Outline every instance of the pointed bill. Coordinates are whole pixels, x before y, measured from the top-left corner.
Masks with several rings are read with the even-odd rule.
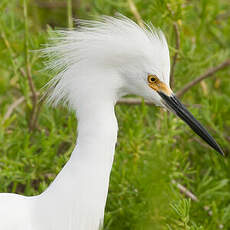
[[[170,88],[156,77],[152,77],[150,76],[149,82],[149,86],[153,89],[159,94],[162,99],[162,103],[171,111],[181,118],[185,123],[189,125],[192,130],[198,135],[210,146],[222,155],[224,156],[224,153],[220,146],[219,146],[215,140],[201,124],[201,123],[194,118],[194,117],[172,92]]]

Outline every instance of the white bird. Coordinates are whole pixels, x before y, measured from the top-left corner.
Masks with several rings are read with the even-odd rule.
[[[166,40],[162,32],[149,25],[147,29],[143,29],[126,17],[121,16],[116,18],[110,17],[104,17],[96,21],[78,21],[79,27],[75,30],[57,32],[56,43],[43,51],[52,59],[47,68],[58,70],[59,74],[51,80],[49,84],[51,91],[49,101],[55,105],[61,102],[67,103],[76,113],[78,120],[78,136],[76,145],[69,160],[53,182],[43,193],[37,196],[27,197],[15,194],[0,193],[0,230],[98,230],[103,223],[104,210],[108,191],[110,173],[112,167],[118,127],[114,111],[114,106],[119,98],[128,94],[135,94],[166,108],[173,112],[183,120],[202,138],[219,153],[224,153],[215,141],[201,125],[187,110],[174,95],[169,85],[170,63],[169,52]]]

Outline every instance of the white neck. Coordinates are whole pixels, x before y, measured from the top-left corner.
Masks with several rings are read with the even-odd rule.
[[[71,226],[67,229],[88,230],[98,230],[100,223],[103,219],[109,183],[109,177],[112,166],[117,135],[117,123],[114,111],[114,104],[112,100],[106,102],[101,100],[96,100],[94,97],[92,100],[84,101],[77,111],[78,123],[78,137],[76,146],[72,154],[70,159],[51,185],[39,198],[45,202],[45,207],[52,207],[53,210],[45,210],[41,217],[43,220],[47,216],[52,219],[50,213],[53,211],[56,225],[51,228],[57,230],[62,229],[66,229],[66,226]],[[40,206],[42,201],[38,201]],[[48,201],[51,205],[46,205]]]

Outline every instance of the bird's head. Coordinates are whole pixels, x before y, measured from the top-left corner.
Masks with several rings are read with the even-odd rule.
[[[44,50],[45,54],[51,57],[51,61],[48,66],[52,69],[60,69],[60,72],[50,83],[52,90],[50,100],[57,104],[60,100],[65,100],[77,108],[76,101],[81,101],[87,99],[87,103],[97,100],[102,100],[111,96],[116,100],[120,97],[129,94],[133,94],[141,96],[159,106],[163,106],[174,113],[184,121],[204,140],[213,148],[220,153],[224,153],[213,138],[207,131],[191,114],[185,107],[176,97],[169,86],[170,62],[168,46],[164,35],[161,31],[156,29],[151,25],[146,25],[146,29],[141,28],[136,23],[125,17],[121,16],[117,18],[109,17],[104,17],[97,21],[76,21],[79,26],[76,30],[68,31],[59,31],[56,39],[58,43]]]

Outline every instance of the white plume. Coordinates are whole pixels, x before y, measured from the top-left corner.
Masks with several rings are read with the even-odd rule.
[[[50,89],[50,93],[48,101],[56,105],[61,101],[68,102],[70,101],[71,89],[67,86],[75,84],[75,77],[77,79],[78,69],[84,65],[86,69],[93,65],[101,65],[114,67],[118,69],[127,68],[133,64],[140,65],[136,67],[139,68],[147,63],[150,65],[156,61],[165,67],[169,66],[169,60],[167,60],[168,52],[168,48],[166,40],[162,31],[156,29],[151,25],[146,25],[146,29],[141,28],[131,20],[121,15],[118,17],[103,16],[98,20],[93,21],[83,20],[76,20],[77,28],[73,30],[60,30],[53,32],[56,34],[50,39],[52,42],[48,47],[42,50],[42,54],[50,60],[47,63],[47,69],[54,70],[58,74],[47,84]],[[72,71],[68,71],[73,68],[76,75],[71,75]]]

